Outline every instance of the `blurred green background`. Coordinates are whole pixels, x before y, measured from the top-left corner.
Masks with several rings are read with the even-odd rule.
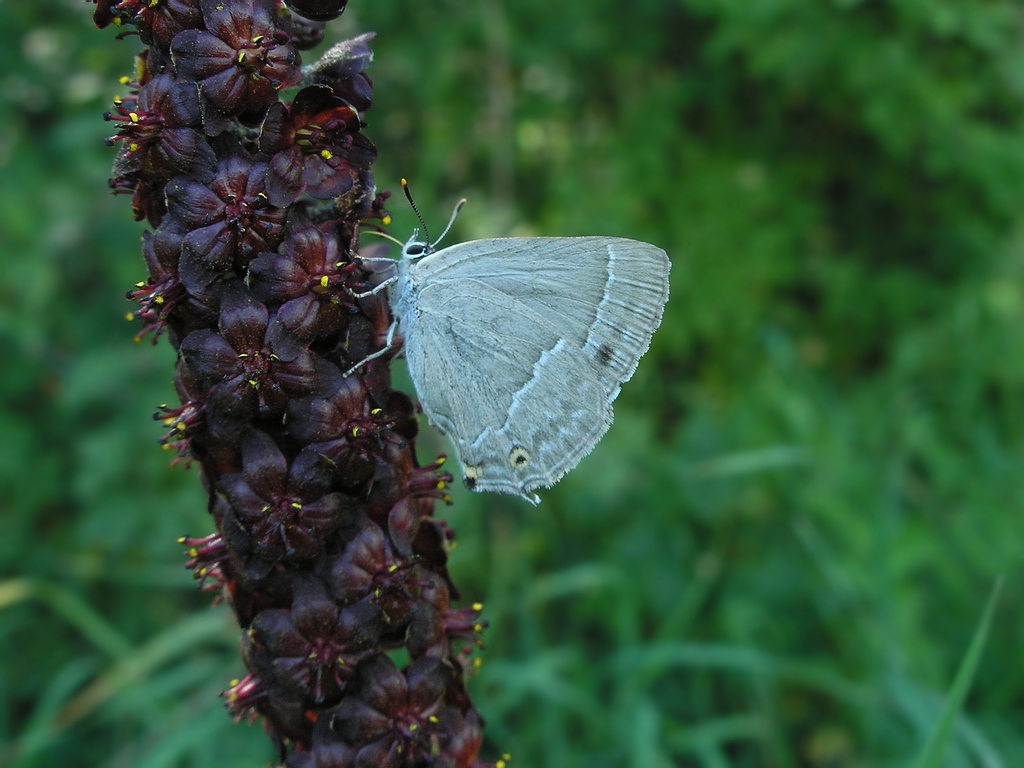
[[[511,768],[908,767],[927,741],[998,576],[1007,578],[981,663],[943,765],[956,768],[1024,766],[1023,477],[1024,446],[1024,6],[1011,0],[801,0],[353,1],[347,15],[329,27],[329,41],[376,29],[375,99],[367,132],[379,146],[378,186],[393,189],[407,176],[428,221],[440,228],[459,195],[470,199],[452,240],[513,234],[629,236],[662,245],[673,259],[672,298],[651,350],[618,402],[616,424],[600,447],[534,509],[516,499],[460,493],[441,513],[460,532],[451,567],[467,601],[485,602],[487,650],[470,690],[488,722],[485,755],[512,754]],[[273,759],[260,729],[231,723],[216,694],[243,671],[229,614],[194,591],[175,538],[210,530],[196,471],[169,470],[150,414],[172,397],[170,347],[133,346],[122,293],[145,275],[127,199],[107,195],[110,126],[100,121],[138,44],[91,27],[91,6],[77,0],[0,1],[0,650],[0,766],[261,766]],[[415,221],[397,198],[394,233],[404,240]],[[447,448],[425,428],[422,460]]]

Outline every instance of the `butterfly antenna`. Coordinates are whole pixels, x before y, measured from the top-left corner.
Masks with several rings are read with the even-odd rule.
[[[447,234],[453,225],[456,219],[463,207],[467,202],[466,198],[462,198],[457,203],[454,208],[449,221],[439,238],[430,246],[432,250]]]
[[[401,247],[405,246],[402,242],[389,234],[382,232],[368,229],[360,233],[361,236],[366,235],[373,235],[381,237],[390,241]]]
[[[401,185],[406,196],[423,229],[425,241],[429,244],[429,236],[426,224],[423,217],[416,205],[411,194],[407,180],[404,178],[401,179]]]

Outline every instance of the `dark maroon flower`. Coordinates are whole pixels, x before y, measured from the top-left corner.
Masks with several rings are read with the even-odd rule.
[[[347,376],[331,397],[296,398],[289,403],[287,420],[290,434],[302,443],[306,443],[332,463],[346,487],[355,487],[371,478],[374,465],[385,453],[389,444],[405,442],[395,429],[396,421],[385,409],[373,407],[365,398],[363,385],[357,376]]]
[[[198,82],[203,101],[204,124],[209,135],[218,135],[226,126],[225,119],[259,115],[278,99],[278,91],[296,84],[300,76],[300,55],[277,25],[277,8],[275,0],[200,0],[206,29],[185,30],[174,37],[170,47],[178,77]]]
[[[375,37],[375,33],[366,33],[334,45],[309,67],[306,76],[307,82],[325,85],[332,89],[335,96],[342,99],[361,112],[370,108],[372,100],[372,82],[365,72],[372,59],[372,53],[369,44]]]
[[[447,457],[442,455],[432,464],[414,469],[409,480],[409,491],[412,496],[419,499],[432,498],[442,501],[447,504],[451,505],[451,497],[448,491],[451,486],[453,478],[452,474],[446,470],[440,468],[446,463]]]
[[[277,254],[262,254],[250,263],[247,279],[250,290],[262,301],[269,303],[299,301],[306,301],[314,315],[304,321],[313,325],[309,336],[310,340],[338,336],[347,319],[355,310],[353,292],[345,283],[360,264],[342,257],[339,242],[343,234],[337,222],[329,222],[320,227],[313,225],[306,217],[294,217],[288,228],[288,233]]]
[[[308,450],[302,451],[290,464],[273,440],[262,431],[252,430],[242,440],[242,471],[224,476],[217,485],[229,504],[223,520],[223,527],[235,550],[241,554],[251,554],[264,563],[310,560],[319,555],[328,534],[343,524],[353,514],[351,500],[336,492],[331,492],[331,472],[320,455]]]
[[[126,294],[126,298],[138,304],[140,308],[128,315],[128,319],[142,320],[143,326],[134,337],[134,341],[139,342],[147,335],[152,333],[152,343],[156,343],[163,333],[166,321],[176,306],[187,298],[187,294],[178,277],[177,268],[178,254],[160,250],[154,243],[152,235],[148,232],[143,234],[143,251],[150,268],[148,281],[138,283]]]
[[[291,754],[285,763],[285,768],[356,768],[356,760],[358,749],[340,741],[330,728],[329,718],[321,715],[312,730],[309,749],[297,750]]]
[[[171,462],[171,466],[184,462],[188,467],[192,461],[191,444],[196,435],[205,428],[204,414],[205,408],[202,404],[190,400],[177,407],[172,407],[162,404],[154,417],[168,430],[160,439],[161,445],[174,452],[177,457]]]
[[[282,236],[285,211],[270,205],[265,193],[266,165],[254,162],[242,153],[232,153],[218,163],[215,177],[207,185],[187,176],[178,176],[168,183],[166,191],[169,214],[177,220],[173,226],[184,228],[187,232],[182,244],[182,259],[179,265],[181,281],[191,292],[200,291],[222,275],[237,269],[240,273],[257,253],[276,250]]]
[[[115,114],[107,113],[104,118],[119,125],[118,133],[108,143],[121,142],[121,147],[114,165],[114,179],[131,175],[141,175],[145,178],[158,177],[168,178],[185,173],[207,183],[212,178],[216,165],[216,156],[203,135],[196,128],[201,127],[199,92],[195,83],[175,80],[169,73],[155,77],[140,89],[136,100],[115,100]]]
[[[193,572],[193,576],[199,583],[202,589],[210,591],[219,591],[223,585],[224,579],[222,564],[229,556],[229,552],[225,546],[223,538],[218,534],[211,534],[202,538],[180,537],[178,543],[188,547],[188,559],[185,566]]]
[[[130,24],[137,28],[142,39],[148,44],[167,46],[178,32],[199,27],[202,22],[201,12],[194,0],[120,0],[99,0],[94,15],[94,21],[98,27],[103,28],[112,23],[119,25]]]
[[[428,657],[413,662],[403,674],[386,655],[378,654],[362,664],[353,686],[353,693],[327,714],[332,732],[347,744],[360,747],[356,765],[395,768],[429,760],[431,765],[455,765],[450,762],[437,762],[449,738],[440,727],[442,716],[449,717],[444,704],[445,692],[453,677],[451,666],[440,660]]]
[[[446,706],[439,717],[439,730],[446,734],[447,740],[443,748],[443,760],[453,768],[507,768],[509,756],[507,755],[496,763],[484,763],[476,759],[483,741],[483,721],[474,709],[467,709],[464,714],[456,707]],[[437,766],[446,765],[443,761],[439,760]]]
[[[260,150],[271,156],[268,171],[267,191],[272,204],[282,206],[292,203],[303,191],[316,199],[329,199],[349,192],[361,174],[366,174],[376,158],[376,148],[360,131],[360,118],[355,109],[325,86],[311,86],[301,90],[288,108],[278,102],[270,108],[261,130]]]
[[[299,51],[309,50],[321,44],[325,37],[325,22],[311,20],[293,13],[283,14],[279,22],[291,41]]]
[[[271,322],[267,308],[242,288],[234,287],[226,291],[218,323],[219,333],[208,329],[196,330],[183,340],[181,347],[182,361],[209,392],[206,402],[206,415],[211,431],[225,436],[237,434],[245,424],[258,417],[270,419],[281,415],[290,397],[298,397],[335,388],[340,377],[335,366],[304,349],[286,357],[277,354],[271,340],[275,335],[275,324]]]
[[[314,578],[299,576],[295,581],[292,609],[272,609],[259,613],[243,637],[242,651],[247,663],[262,680],[266,688],[297,699],[309,706],[338,700],[359,663],[370,655],[383,627],[380,610],[367,601],[340,609],[327,595],[322,584]]]
[[[92,0],[96,5],[93,16],[93,21],[98,28],[102,29],[115,22],[117,15],[114,8],[120,0]]]
[[[166,214],[165,187],[163,180],[156,178],[145,178],[139,173],[128,172],[122,167],[116,166],[112,169],[115,175],[108,180],[113,195],[132,195],[131,205],[133,217],[136,221],[146,220],[154,227],[159,226]]]
[[[383,531],[374,523],[368,521],[346,545],[343,553],[328,560],[325,578],[332,596],[340,603],[345,605],[369,598],[379,605],[393,628],[403,628],[407,625],[422,587],[422,578],[413,561],[399,556],[391,547]]]
[[[125,296],[141,307],[128,317],[143,321],[143,328],[136,334],[135,341],[141,341],[148,333],[153,333],[153,344],[166,329],[172,333],[171,341],[176,347],[180,335],[198,327],[207,326],[215,322],[219,295],[210,291],[188,293],[179,279],[178,267],[185,230],[174,218],[168,218],[155,233],[143,233],[143,256],[149,269],[148,281],[139,283]]]
[[[347,0],[287,0],[287,5],[296,13],[309,19],[320,21],[329,21],[342,15],[347,5]]]
[[[262,702],[266,700],[267,696],[262,681],[254,675],[250,674],[239,680],[234,681],[229,689],[220,694],[225,699],[228,710],[238,721],[246,717],[251,720],[256,718],[257,713],[256,708]]]

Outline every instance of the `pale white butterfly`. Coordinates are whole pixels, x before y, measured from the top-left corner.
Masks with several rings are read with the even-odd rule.
[[[424,413],[453,443],[466,485],[474,490],[511,493],[537,504],[536,488],[551,486],[588,454],[612,424],[612,403],[635,370],[661,320],[669,289],[669,260],[664,250],[648,243],[616,237],[518,237],[475,240],[436,250],[462,205],[460,201],[445,232],[432,244],[416,230],[403,248],[396,275],[373,291],[387,288],[394,319],[386,346],[349,371],[390,350],[396,329],[404,339],[404,354]]]

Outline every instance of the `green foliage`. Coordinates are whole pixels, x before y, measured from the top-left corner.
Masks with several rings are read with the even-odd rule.
[[[488,721],[487,754],[512,753],[512,766],[900,767],[912,764],[941,722],[948,768],[1024,765],[1024,669],[1017,661],[1021,639],[1012,611],[996,612],[968,694],[953,682],[996,578],[1005,574],[1004,604],[1015,605],[1022,590],[1024,362],[1018,331],[1024,324],[1024,99],[1024,25],[1019,4],[1005,0],[726,0],[473,3],[354,0],[329,39],[376,29],[375,101],[367,131],[379,147],[378,186],[409,178],[430,223],[443,221],[455,197],[470,198],[453,238],[523,233],[627,235],[663,245],[673,259],[672,299],[652,349],[618,403],[616,424],[603,444],[533,510],[515,500],[460,493],[444,515],[460,532],[451,565],[468,601],[484,601],[488,646],[471,692]],[[0,553],[0,765],[260,766],[273,758],[261,733],[229,722],[215,695],[243,670],[224,608],[209,610],[183,570],[175,536],[209,529],[197,473],[167,470],[150,414],[172,394],[169,347],[132,346],[120,296],[144,274],[127,200],[104,194],[110,159],[100,118],[137,44],[92,29],[84,3],[0,3],[0,346],[7,364],[0,380],[4,533]],[[967,696],[959,720],[941,719],[946,695]],[[395,235],[405,238],[414,218],[397,199]],[[446,447],[425,437],[423,460]]]

